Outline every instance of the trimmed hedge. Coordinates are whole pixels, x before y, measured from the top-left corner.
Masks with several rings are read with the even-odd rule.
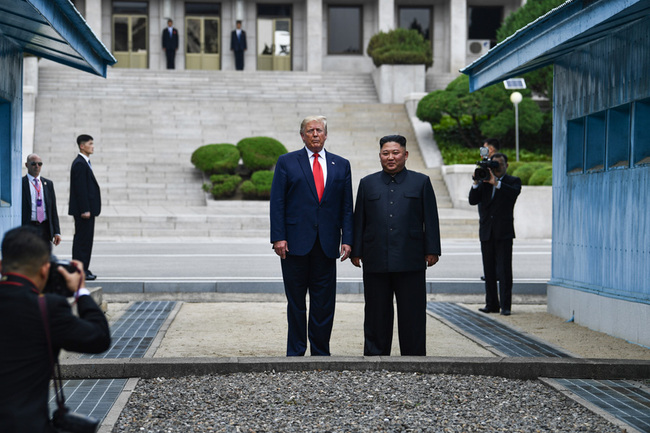
[[[209,144],[200,147],[193,152],[191,159],[192,164],[198,169],[208,174],[230,174],[234,173],[239,164],[240,154],[236,146],[232,144],[222,143],[224,144]]]
[[[518,169],[514,171],[512,175],[520,178],[522,182],[522,185],[528,185],[530,177],[539,169],[547,166],[546,164],[539,162],[531,162],[533,163],[522,164]]]
[[[276,164],[279,157],[287,152],[286,147],[279,141],[269,137],[251,137],[240,140],[237,144],[237,148],[241,155],[245,167],[252,171],[266,170],[270,169]]]
[[[210,177],[211,185],[207,183],[203,185],[203,189],[211,193],[215,199],[220,199],[232,197],[235,193],[239,185],[242,181],[242,179],[239,175],[221,174],[217,174]]]
[[[547,180],[550,178],[552,183],[552,167],[544,167],[535,171],[530,178],[527,185],[546,185]]]
[[[243,182],[240,188],[242,194],[245,199],[261,199],[266,200],[270,199],[271,187],[274,173],[272,171],[265,170],[261,171],[258,171],[252,174],[251,179]]]
[[[399,64],[425,64],[426,68],[432,66],[433,62],[431,43],[425,40],[419,31],[411,29],[404,29],[398,28],[385,33],[381,32],[372,36],[368,44],[367,53],[373,60],[374,65],[378,67],[384,64],[392,65]]]
[[[532,162],[528,163],[524,162],[514,162],[509,164],[508,173],[521,179],[523,185],[551,185],[552,179],[552,163],[546,162]]]

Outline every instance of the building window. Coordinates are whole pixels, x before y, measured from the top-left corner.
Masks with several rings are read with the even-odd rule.
[[[631,122],[630,111],[631,107],[629,103],[622,106],[608,110],[607,127],[607,168],[612,169],[629,167],[630,147],[630,120]]]
[[[586,132],[585,155],[585,167],[586,171],[604,171],[606,132],[606,126],[607,112],[602,112],[589,115],[586,119]]]
[[[650,99],[646,99],[641,101],[637,101],[634,108],[633,145],[634,165],[641,165],[650,164],[650,135],[647,131],[647,122],[650,117]]]
[[[0,98],[0,207],[11,206],[11,166],[12,156],[11,133],[11,104],[7,101]]]
[[[431,8],[423,7],[403,7],[399,9],[399,27],[406,29],[414,29],[419,31],[426,40],[431,40],[431,35],[432,31],[431,27],[432,19],[432,12]]]
[[[468,9],[468,39],[481,40],[490,40],[492,47],[496,42],[497,29],[501,26],[503,18],[503,6],[470,6]]]
[[[148,15],[148,3],[145,1],[113,1],[113,14],[137,14]]]
[[[220,16],[220,3],[185,3],[185,14],[193,16]]]
[[[328,54],[362,54],[363,50],[362,45],[362,6],[330,6],[328,18]]]
[[[584,123],[584,118],[580,118],[568,122],[567,131],[567,172],[570,174],[582,173],[583,169],[584,141],[584,136],[585,130]]]

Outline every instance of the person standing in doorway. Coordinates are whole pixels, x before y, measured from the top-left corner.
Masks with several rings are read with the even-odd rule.
[[[79,154],[73,162],[71,167],[70,178],[69,215],[74,216],[75,228],[72,250],[72,258],[83,263],[86,280],[95,280],[96,276],[90,271],[89,266],[92,252],[94,235],[95,217],[99,216],[101,211],[101,197],[99,185],[95,177],[89,157],[94,153],[94,139],[89,135],[83,134],[77,137],[77,142],[79,149]]]
[[[22,225],[32,225],[37,227],[40,232],[43,239],[48,243],[52,243],[56,246],[61,243],[60,227],[53,181],[40,176],[43,163],[42,159],[36,154],[29,154],[26,161],[27,173],[23,178],[22,185]]]
[[[247,49],[246,32],[242,28],[242,21],[237,19],[236,24],[236,29],[232,31],[231,36],[231,49],[234,53],[235,57],[235,62],[236,70],[244,70],[244,53]]]
[[[287,304],[288,333],[287,346],[287,356],[304,356],[309,338],[312,356],[330,356],[330,340],[334,317],[336,290],[336,261],[339,256],[342,262],[349,257],[353,236],[353,205],[350,164],[348,160],[324,150],[327,133],[327,119],[323,116],[310,116],[303,120],[300,127],[300,134],[305,145],[302,149],[282,155],[277,162],[272,183],[270,206],[271,243],[276,254],[280,257]],[[309,292],[309,317],[307,321],[306,296]]]
[[[173,26],[173,20],[169,19],[167,23],[168,27],[163,31],[162,36],[162,47],[165,52],[166,56],[167,65],[167,69],[175,69],[175,58],[176,52],[179,46],[179,38],[178,31]]]

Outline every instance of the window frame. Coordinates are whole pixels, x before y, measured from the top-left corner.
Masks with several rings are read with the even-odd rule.
[[[361,4],[344,5],[338,4],[329,4],[327,17],[328,19],[327,55],[360,56],[364,55],[363,38],[363,5]],[[332,22],[331,15],[332,9],[357,9],[359,12],[359,26],[358,30],[359,46],[359,50],[354,52],[338,52],[332,51],[331,43],[332,31]]]

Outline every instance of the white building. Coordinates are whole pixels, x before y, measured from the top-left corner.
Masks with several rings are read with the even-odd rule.
[[[496,31],[505,17],[518,8],[526,0],[289,0],[282,2],[239,0],[208,1],[204,0],[151,0],[147,1],[73,0],[92,28],[118,59],[117,67],[129,68],[164,69],[166,64],[161,45],[161,35],[170,17],[180,34],[180,45],[176,58],[176,69],[198,69],[235,70],[234,57],[230,51],[230,36],[237,20],[242,20],[247,35],[248,49],[245,55],[245,70],[287,70],[312,72],[341,71],[372,72],[373,64],[365,52],[369,39],[376,33],[400,27],[417,27],[432,44],[434,63],[427,76],[443,76],[450,79],[458,75],[458,71],[484,53],[495,44]]]

